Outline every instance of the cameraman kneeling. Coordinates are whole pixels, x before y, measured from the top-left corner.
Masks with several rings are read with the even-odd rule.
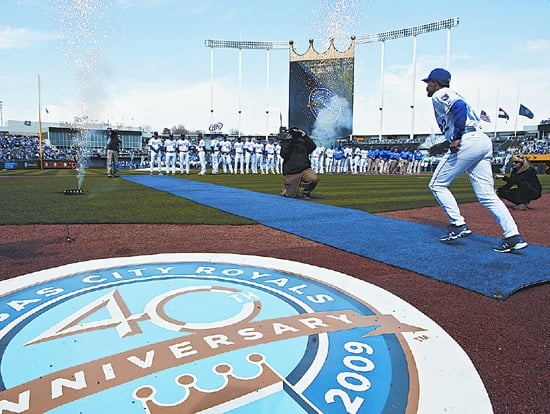
[[[315,188],[318,182],[318,177],[312,170],[309,156],[316,146],[312,139],[303,131],[297,128],[291,128],[286,137],[281,143],[281,150],[280,154],[283,159],[283,164],[282,169],[284,177],[284,184],[281,190],[281,195],[294,198],[298,197],[299,185],[303,184],[303,194],[304,198],[310,198],[311,191]]]

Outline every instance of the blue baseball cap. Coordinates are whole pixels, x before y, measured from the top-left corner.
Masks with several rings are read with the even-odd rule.
[[[425,82],[434,81],[435,81],[441,84],[442,85],[447,86],[450,84],[451,76],[450,72],[445,69],[441,68],[434,68],[430,73],[427,78],[421,80]]]

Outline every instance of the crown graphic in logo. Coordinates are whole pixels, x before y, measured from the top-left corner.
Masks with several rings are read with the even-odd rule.
[[[247,356],[247,360],[258,367],[258,375],[248,378],[244,378],[236,376],[231,365],[224,363],[216,365],[213,369],[214,373],[224,378],[224,383],[220,388],[213,390],[203,390],[196,386],[197,379],[194,375],[188,374],[179,375],[174,381],[186,390],[186,395],[179,401],[173,404],[163,404],[155,400],[156,389],[148,385],[139,388],[134,391],[134,397],[141,402],[146,412],[152,414],[167,414],[198,413],[215,408],[215,412],[225,412],[267,396],[283,389],[283,378],[268,365],[263,354],[253,353]]]

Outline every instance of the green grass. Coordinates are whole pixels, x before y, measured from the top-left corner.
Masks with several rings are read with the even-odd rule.
[[[0,225],[17,224],[93,224],[109,223],[196,224],[244,225],[253,221],[225,213],[163,192],[155,190],[121,179],[108,179],[103,170],[91,169],[86,171],[82,186],[84,195],[64,195],[63,190],[78,188],[78,182],[73,170],[28,170],[0,171]],[[416,208],[437,205],[428,187],[430,175],[414,176],[388,176],[322,175],[312,202],[357,209],[373,213]],[[282,175],[214,175],[198,176],[194,170],[190,176],[175,176],[181,178],[278,195],[282,182]],[[462,174],[450,187],[460,203],[476,200],[467,176]],[[550,186],[550,175],[539,175],[544,190]],[[123,171],[123,174],[148,174],[147,172]]]
[[[188,201],[161,191],[154,190],[122,179],[108,179],[102,171],[94,170],[88,171],[83,180],[84,195],[64,195],[64,190],[78,188],[78,183],[73,171],[63,170],[0,173],[0,224],[51,224],[148,223],[156,224],[173,223],[202,224],[249,224],[251,221]]]

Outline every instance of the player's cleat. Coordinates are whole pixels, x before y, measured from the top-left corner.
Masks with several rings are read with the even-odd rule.
[[[504,238],[499,245],[492,248],[493,251],[498,252],[508,253],[513,251],[522,249],[528,246],[528,244],[523,238],[520,234],[505,238]]]
[[[455,240],[459,238],[468,236],[472,234],[472,231],[468,228],[466,224],[465,224],[458,226],[452,224],[448,226],[448,233],[446,236],[442,236],[440,240],[446,242]]]

